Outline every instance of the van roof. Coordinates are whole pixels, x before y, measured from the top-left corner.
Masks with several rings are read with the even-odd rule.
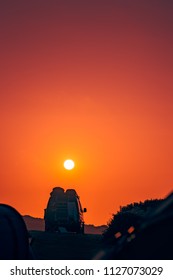
[[[57,194],[58,195],[75,196],[79,196],[78,195],[75,189],[70,188],[65,191],[64,188],[58,187],[54,187],[51,193],[52,196],[52,194],[55,195]]]

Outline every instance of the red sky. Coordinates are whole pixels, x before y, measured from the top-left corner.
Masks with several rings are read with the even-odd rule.
[[[0,144],[0,202],[12,205],[22,214],[28,214],[41,218],[52,188],[58,186],[76,189],[83,205],[88,211],[85,216],[85,222],[97,225],[105,224],[122,205],[154,198],[163,198],[172,190],[173,180],[173,69],[173,2],[168,0],[98,1],[94,0],[90,1],[7,0],[0,3],[0,59],[1,63],[0,72],[1,79],[0,88],[0,129],[1,133]],[[72,171],[64,171],[63,162],[66,158],[73,158],[77,167]]]

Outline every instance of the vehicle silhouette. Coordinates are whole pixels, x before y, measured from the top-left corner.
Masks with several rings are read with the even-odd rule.
[[[45,227],[45,231],[60,232],[65,230],[69,232],[73,232],[80,233],[84,234],[84,220],[83,213],[86,212],[86,208],[83,209],[81,205],[80,199],[77,193],[74,189],[67,189],[65,192],[64,189],[60,187],[55,187],[51,193],[50,192],[50,197],[48,201],[47,207],[44,212]]]

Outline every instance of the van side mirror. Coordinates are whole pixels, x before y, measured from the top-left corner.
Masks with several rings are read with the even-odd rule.
[[[87,210],[86,208],[83,208],[83,211],[84,213],[88,211]]]

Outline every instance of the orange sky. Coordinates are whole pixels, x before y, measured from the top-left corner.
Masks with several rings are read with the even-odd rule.
[[[97,225],[107,223],[113,213],[118,210],[120,205],[152,198],[162,198],[172,190],[173,180],[173,66],[173,16],[173,2],[164,0],[119,1],[113,0],[72,1],[34,0],[8,0],[0,3],[1,39],[0,50],[1,74],[0,93],[0,127],[1,131],[0,146],[1,159],[0,164],[0,202],[12,205],[21,213],[41,218],[52,188],[56,186],[67,188],[75,188],[80,196],[82,205],[89,210],[85,215],[85,222]],[[64,171],[63,162],[66,158],[73,158],[77,167],[72,171]]]

